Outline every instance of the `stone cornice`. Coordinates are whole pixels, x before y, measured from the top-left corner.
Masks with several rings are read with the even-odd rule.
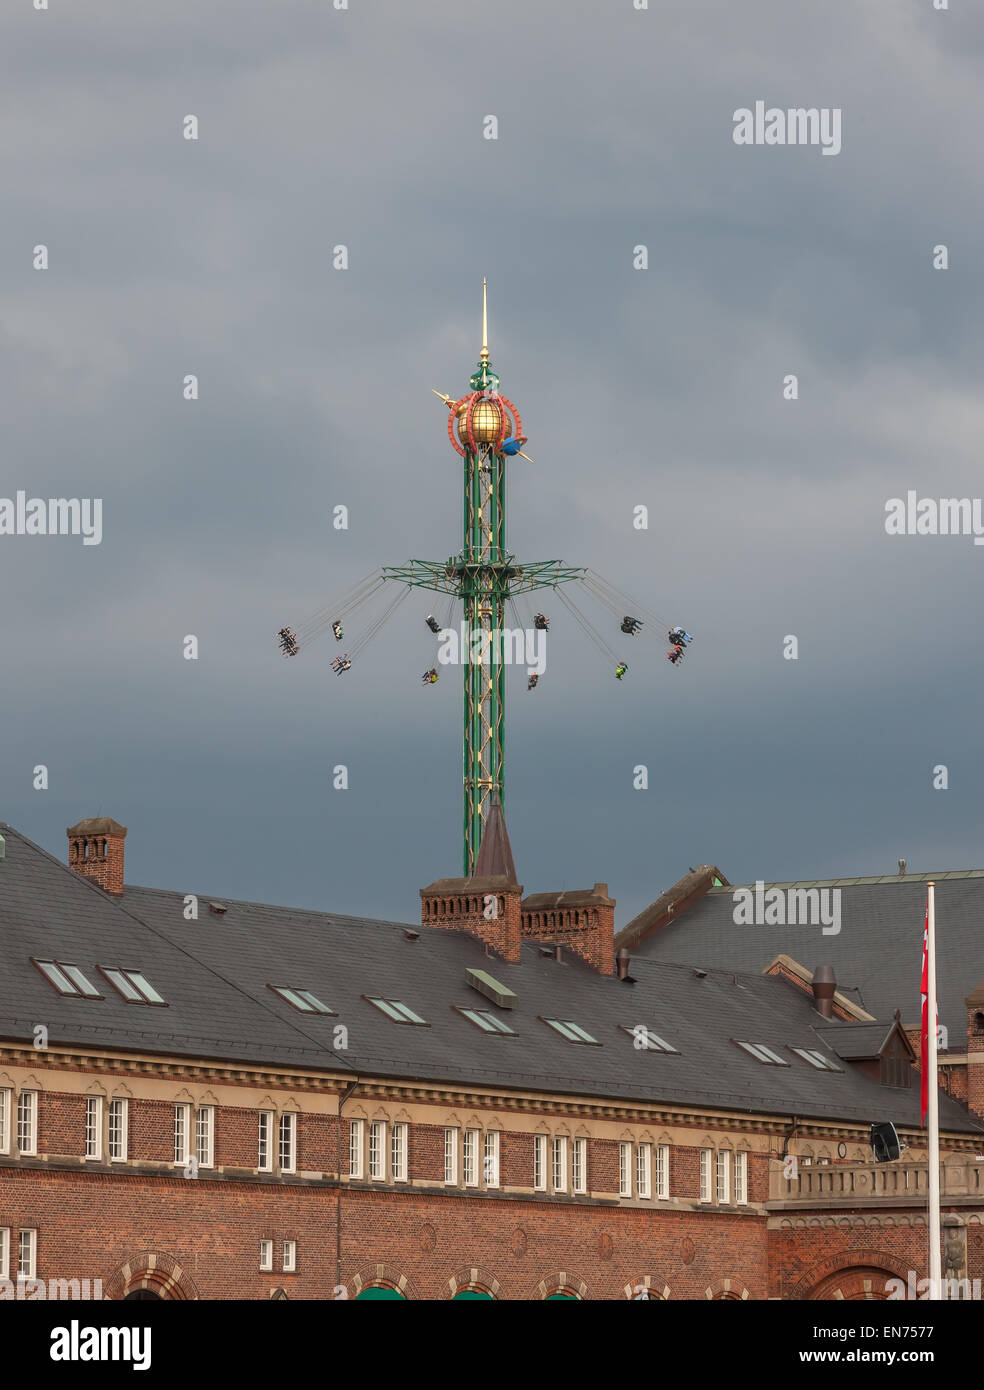
[[[21,1066],[36,1072],[45,1071],[147,1076],[165,1080],[221,1083],[281,1091],[341,1095],[356,1081],[356,1087],[346,1099],[361,1098],[434,1105],[449,1108],[491,1108],[505,1112],[614,1121],[638,1125],[683,1127],[734,1133],[788,1136],[793,1122],[789,1116],[672,1106],[598,1098],[594,1099],[518,1090],[482,1089],[376,1077],[359,1078],[353,1071],[330,1073],[278,1068],[256,1068],[241,1064],[81,1049],[50,1047],[41,1051],[27,1044],[0,1043],[0,1066]],[[795,1139],[819,1138],[869,1146],[869,1126],[857,1123],[813,1119],[795,1121]],[[982,1141],[974,1136],[947,1136],[951,1149],[976,1149]],[[901,1133],[909,1134],[909,1128],[898,1127]]]

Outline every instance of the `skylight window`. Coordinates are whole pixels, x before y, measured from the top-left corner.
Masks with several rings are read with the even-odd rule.
[[[167,1003],[140,971],[103,967],[98,968],[125,1000],[143,1004],[164,1005]]]
[[[316,996],[308,990],[274,986],[269,986],[272,991],[300,1012],[327,1015],[334,1015],[335,1011],[326,1005]]]
[[[459,1012],[471,1022],[485,1032],[515,1036],[515,1030],[502,1020],[489,1011],[465,1008],[457,1008]]]
[[[651,1050],[669,1054],[679,1055],[679,1050],[660,1037],[644,1025],[636,1025],[632,1026],[620,1025],[622,1031],[632,1037],[634,1044],[638,1050]]]
[[[50,960],[33,960],[33,962],[59,993],[65,996],[84,997],[98,1000],[103,997],[77,966]]]
[[[843,1070],[836,1062],[825,1054],[817,1050],[795,1047],[791,1047],[791,1050],[818,1069],[839,1072]]]
[[[738,1046],[744,1049],[759,1061],[765,1064],[783,1066],[789,1066],[789,1062],[765,1045],[735,1040]]]
[[[426,1021],[401,1001],[388,1000],[377,997],[362,996],[369,1002],[379,1009],[394,1021],[405,1024],[426,1025]]]
[[[542,1020],[550,1026],[563,1037],[570,1042],[600,1045],[595,1038],[578,1024],[572,1021],[564,1021],[546,1018]]]
[[[128,971],[126,973],[129,980],[140,992],[143,997],[150,1003],[161,1004],[165,1002],[162,996],[154,989],[140,972]]]

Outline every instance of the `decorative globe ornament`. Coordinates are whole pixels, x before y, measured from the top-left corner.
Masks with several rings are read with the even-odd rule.
[[[451,405],[448,417],[448,433],[451,444],[461,456],[469,449],[474,453],[489,449],[498,454],[504,441],[511,436],[518,436],[522,430],[520,418],[515,406],[506,397],[489,390],[472,392]]]
[[[469,417],[473,442],[485,446],[499,443],[503,435],[503,414],[496,401],[482,397],[481,393],[476,393],[478,398],[466,397],[455,411],[458,440],[464,447],[470,443],[468,431]]]

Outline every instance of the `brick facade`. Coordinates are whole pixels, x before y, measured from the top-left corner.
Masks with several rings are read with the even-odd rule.
[[[208,1088],[193,1074],[161,1080],[11,1067],[0,1054],[1,1084],[39,1090],[37,1157],[0,1156],[0,1226],[11,1228],[14,1251],[18,1229],[37,1230],[37,1278],[101,1279],[107,1296],[120,1297],[143,1287],[167,1298],[266,1298],[279,1287],[291,1298],[353,1297],[371,1283],[398,1286],[407,1298],[444,1299],[460,1288],[489,1289],[498,1299],[538,1299],[563,1289],[589,1299],[639,1298],[641,1289],[674,1299],[884,1297],[887,1279],[925,1276],[925,1219],[922,1205],[837,1204],[831,1213],[799,1201],[777,1201],[774,1175],[789,1124],[757,1116],[749,1127],[678,1115],[668,1128],[657,1116],[580,1120],[560,1100],[538,1107],[462,1095],[451,1109],[428,1093],[426,1105],[386,1094],[380,1083],[348,1100],[339,1124],[336,1087],[238,1088],[230,1076],[211,1075]],[[125,1164],[84,1161],[86,1094],[127,1095],[129,1148]],[[445,1131],[472,1127],[499,1133],[498,1185],[466,1188],[459,1160],[456,1183],[444,1184]],[[188,1177],[173,1163],[174,1102],[214,1105],[214,1168]],[[619,1142],[668,1145],[669,1198],[619,1197]],[[712,1164],[712,1201],[700,1201],[700,1151],[708,1147],[733,1154],[747,1153],[747,1202],[718,1205]],[[349,1180],[349,1118],[385,1123],[386,1181]],[[275,1123],[271,1174],[256,1172],[259,1110],[297,1113],[295,1172],[278,1172]],[[969,1192],[962,1205],[945,1206],[970,1279],[984,1277],[984,1197]],[[804,1161],[858,1166],[861,1134],[835,1129],[794,1142]],[[586,1140],[587,1192],[554,1191],[551,1138],[567,1136],[566,1160],[579,1133]],[[407,1123],[408,1173],[404,1183],[390,1179],[389,1148],[393,1122]],[[546,1191],[534,1191],[534,1137],[547,1135]],[[260,1240],[273,1241],[273,1270],[260,1271]],[[283,1242],[296,1241],[296,1271],[283,1270]],[[143,1093],[165,1088],[172,1099]]]

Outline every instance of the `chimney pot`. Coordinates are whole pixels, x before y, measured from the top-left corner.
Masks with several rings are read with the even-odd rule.
[[[898,861],[898,869],[900,877],[906,874],[907,861],[901,857]]]
[[[816,967],[813,973],[812,984],[812,990],[816,1007],[821,1016],[827,1019],[833,1018],[833,1000],[836,989],[836,979],[833,967],[828,965]]]
[[[556,944],[554,950],[555,959],[559,964],[563,959],[562,951],[563,949],[561,944]]]
[[[627,979],[630,966],[630,955],[627,949],[623,947],[618,950],[616,954],[616,962],[618,979],[623,981]]]

